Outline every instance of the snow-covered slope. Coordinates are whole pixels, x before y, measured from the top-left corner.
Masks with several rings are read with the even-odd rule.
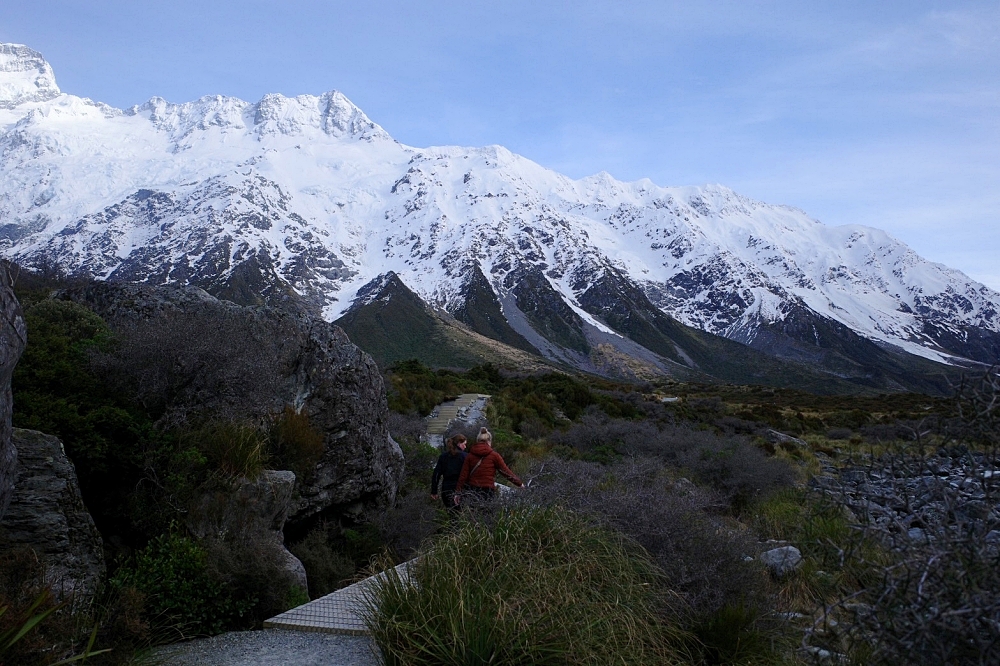
[[[688,325],[754,346],[771,346],[777,330],[790,337],[789,318],[799,322],[796,344],[822,346],[821,331],[829,326],[932,359],[992,362],[1000,357],[1000,295],[955,270],[925,260],[880,230],[859,226],[828,227],[791,208],[753,201],[721,186],[660,187],[647,180],[623,184],[605,173],[575,181],[498,147],[417,149],[399,144],[339,92],[291,98],[270,94],[256,103],[218,96],[175,105],[158,98],[124,111],[60,92],[42,56],[22,46],[2,45],[0,53],[0,252],[27,265],[57,263],[68,271],[108,279],[218,283],[247,261],[290,286],[334,320],[348,310],[361,287],[391,271],[426,302],[456,312],[463,309],[476,275],[484,276],[511,327],[527,340],[551,339],[531,317],[522,317],[524,280],[557,294],[567,310],[562,320],[580,321],[590,336],[623,337],[580,299],[603,275],[625,276],[663,312]]]

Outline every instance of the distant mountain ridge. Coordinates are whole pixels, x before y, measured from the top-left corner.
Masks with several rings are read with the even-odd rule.
[[[922,386],[907,368],[935,369],[908,356],[959,365],[1000,362],[1000,294],[945,266],[929,262],[880,230],[854,225],[827,227],[794,208],[756,202],[722,186],[660,187],[647,180],[624,184],[605,173],[574,181],[497,146],[413,148],[400,144],[339,92],[293,97],[269,94],[256,103],[218,96],[175,105],[158,98],[125,111],[60,92],[45,58],[25,46],[0,45],[0,253],[27,266],[57,265],[69,273],[111,280],[195,284],[237,301],[296,299],[333,320],[356,315],[391,275],[432,310],[445,311],[470,330],[515,349],[583,369],[600,371],[608,357],[629,358],[653,372],[678,376],[690,371],[729,379],[741,374],[740,348],[807,368],[813,374],[888,389]],[[741,344],[722,351],[705,333]]]

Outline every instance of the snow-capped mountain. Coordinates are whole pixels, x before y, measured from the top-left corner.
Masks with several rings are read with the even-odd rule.
[[[813,363],[835,351],[847,358],[855,341],[951,363],[1000,361],[1000,295],[955,270],[927,261],[881,230],[853,225],[829,228],[796,209],[753,201],[722,186],[660,187],[647,180],[625,184],[604,173],[574,181],[498,146],[413,148],[400,144],[339,92],[293,97],[268,95],[256,103],[216,96],[178,105],[156,98],[125,111],[59,91],[50,67],[38,53],[20,45],[0,45],[0,252],[25,265],[57,264],[69,272],[105,279],[193,283],[219,290],[238,274],[244,287],[292,290],[333,320],[367,301],[391,272],[428,304],[446,310],[485,335],[582,367],[594,348],[607,343],[626,353],[691,365],[683,349],[649,352],[628,324],[641,311],[644,322],[662,316],[784,358]],[[625,289],[634,308],[614,318]],[[484,325],[481,312],[496,311]]]

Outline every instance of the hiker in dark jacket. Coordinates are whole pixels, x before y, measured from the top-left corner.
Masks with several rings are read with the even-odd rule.
[[[491,448],[492,435],[484,426],[477,437],[477,441],[471,448],[462,468],[456,489],[458,496],[464,492],[471,493],[479,499],[484,500],[492,499],[496,495],[495,482],[495,476],[498,471],[518,487],[525,488],[524,484],[508,467],[499,453]]]
[[[460,434],[446,440],[446,451],[440,455],[432,475],[431,488],[431,499],[438,500],[438,486],[440,481],[440,496],[446,509],[455,510],[457,504],[454,500],[455,489],[467,454],[465,450],[467,441],[465,436]]]

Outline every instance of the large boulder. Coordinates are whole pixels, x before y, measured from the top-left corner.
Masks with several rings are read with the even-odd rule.
[[[32,549],[44,566],[46,581],[58,596],[72,596],[78,602],[84,603],[93,598],[105,570],[102,539],[82,500],[74,466],[67,456],[59,439],[36,431],[15,429],[12,437],[18,450],[15,493],[0,524],[0,535],[7,547],[27,546]]]
[[[207,489],[191,508],[185,522],[190,532],[200,539],[217,539],[251,545],[256,551],[267,550],[271,551],[291,580],[303,590],[308,590],[306,571],[300,560],[284,547],[283,527],[295,504],[294,499],[295,474],[290,471],[264,470],[256,479],[241,478],[228,482],[220,482],[216,487]]]
[[[3,260],[0,264],[0,519],[2,519],[13,493],[15,480],[16,448],[11,440],[12,430],[11,424],[12,406],[11,377],[16,364],[24,348],[26,341],[26,328],[21,309],[12,289],[13,283],[10,264]]]
[[[265,421],[289,406],[308,417],[310,425],[323,435],[324,451],[316,466],[298,485],[290,521],[300,521],[321,513],[360,519],[392,504],[403,472],[403,455],[387,430],[388,409],[382,377],[375,362],[349,340],[342,329],[295,307],[242,306],[215,298],[197,287],[164,287],[102,282],[66,290],[57,296],[89,306],[108,323],[121,341],[117,352],[105,358],[107,376],[120,378],[126,389],[157,416],[161,425],[185,425],[206,417]]]

